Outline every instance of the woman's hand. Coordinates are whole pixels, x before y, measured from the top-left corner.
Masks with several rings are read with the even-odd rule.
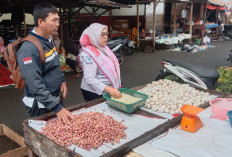
[[[122,95],[119,90],[108,86],[106,86],[104,90],[104,91],[109,93],[112,97],[117,98],[121,98],[122,96]]]

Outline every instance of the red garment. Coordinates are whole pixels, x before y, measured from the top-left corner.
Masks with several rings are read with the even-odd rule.
[[[8,85],[13,84],[13,82],[10,77],[11,73],[9,72],[7,68],[5,68],[1,63],[0,66],[0,86]]]

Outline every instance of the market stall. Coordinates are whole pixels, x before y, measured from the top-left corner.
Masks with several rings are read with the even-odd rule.
[[[69,152],[72,152],[73,148],[65,148],[50,140],[39,132],[32,128],[28,122],[29,121],[25,121],[24,125],[25,135],[25,141],[30,149],[36,154],[41,156],[43,154],[47,154],[45,155],[50,156],[56,152],[61,156],[67,156]],[[121,139],[120,145],[115,142],[114,146],[110,144],[108,145],[104,145],[100,147],[96,150],[87,151],[83,149],[77,148],[78,154],[80,153],[80,155],[85,156],[90,156],[94,154],[100,155],[104,155],[104,151],[106,156],[119,155],[125,153],[125,151],[129,151],[127,147],[134,147],[140,145],[141,143],[144,139],[140,137],[142,135],[147,138],[154,135],[146,133],[142,129],[140,133],[135,130],[137,129],[133,127],[139,127],[137,124],[136,126],[132,123],[128,125],[130,125],[132,130],[126,135],[129,139],[126,141]],[[122,114],[119,112],[112,110],[109,111],[107,107],[103,104],[102,105],[103,100],[99,100],[97,101],[88,103],[88,106],[86,103],[75,106],[76,107],[73,106],[71,110],[77,110],[78,108],[82,108],[85,106],[87,110],[90,109],[88,110],[96,109],[96,111],[102,112],[103,109],[104,111],[109,113],[116,114],[114,118],[118,116],[119,118],[122,116],[126,118],[128,118],[131,116]],[[155,119],[150,119],[139,115],[144,113],[139,113],[134,116],[136,117],[130,117],[132,118],[128,119],[124,119],[126,124],[131,122],[128,120],[132,120],[135,121],[139,117],[146,123],[146,120],[148,120],[147,122],[151,121],[155,122]],[[50,116],[43,116],[42,119],[38,118],[38,119],[42,120],[52,117]],[[153,126],[149,126],[148,130],[150,130],[150,132],[154,131]],[[157,117],[151,114],[150,115],[150,116]],[[144,114],[148,116],[150,114]],[[160,124],[158,122],[156,125]],[[130,138],[131,141],[129,141]]]
[[[175,34],[177,35],[173,34],[172,35],[168,34],[163,34],[155,37],[156,40],[155,41],[157,45],[156,45],[157,47],[162,46],[164,47],[171,46],[182,43],[182,41],[186,40],[190,40],[191,38],[191,34],[186,34],[182,33],[180,34]],[[146,49],[144,48],[148,49],[150,47],[152,50],[153,48],[153,37],[145,37],[144,39],[140,39],[140,49]]]
[[[154,31],[152,38],[146,39],[141,39],[137,38],[138,43],[140,42],[142,46],[147,44],[147,42],[150,46],[152,41],[153,43],[152,42],[153,47],[153,51],[156,43],[157,37],[157,36],[162,38],[163,37],[159,35],[156,29],[156,20],[155,15],[156,7],[158,4],[159,3],[164,3],[166,7],[166,4],[171,4],[170,11],[170,15],[166,15],[164,12],[164,21],[163,21],[165,24],[165,17],[167,16],[169,20],[166,20],[170,23],[166,26],[171,28],[168,29],[172,29],[172,32],[170,32],[174,34],[183,33],[190,34],[190,38],[189,40],[191,41],[193,36],[192,35],[195,30],[200,30],[200,34],[204,35],[203,34],[204,29],[201,28],[203,27],[198,26],[194,26],[192,22],[189,22],[194,20],[193,17],[197,17],[192,13],[199,13],[199,16],[203,19],[204,14],[203,13],[204,3],[208,1],[204,0],[205,1],[194,0],[193,1],[187,0],[181,1],[179,0],[154,0],[153,2],[154,6],[153,13],[153,33]],[[177,4],[183,4],[183,10],[185,14],[182,18],[183,20],[184,18],[184,22],[183,26],[181,26],[180,25],[177,21],[181,19],[176,17],[181,15],[177,15]],[[182,30],[182,32],[177,31],[180,27],[182,27],[181,29],[184,29],[184,31]],[[166,34],[162,36],[168,36],[170,34]],[[196,6],[201,7],[201,9],[197,8]],[[200,14],[198,11],[196,10],[200,10]],[[137,29],[139,28],[137,23]],[[194,11],[194,7],[195,5],[195,9]],[[137,11],[139,9],[138,7]],[[139,22],[139,17],[138,20]],[[165,33],[164,31],[163,34]],[[188,30],[188,32],[187,31],[186,30]]]
[[[217,39],[219,34],[221,34],[221,24],[225,24],[225,19],[222,19],[231,14],[230,9],[227,8],[227,6],[232,4],[232,1],[214,0],[208,0],[207,3],[202,3],[200,7],[194,8],[198,10],[199,9],[200,10],[200,14],[193,19],[193,28],[192,26],[193,31],[199,31],[202,38],[206,35],[204,34],[210,34],[208,33],[209,28],[211,30],[213,29],[215,33],[214,37]],[[184,23],[183,29],[185,33],[185,31],[190,29],[190,24],[188,23]]]
[[[166,132],[170,128],[176,127],[180,123],[182,116],[175,118],[172,117],[174,113],[170,112],[166,112],[166,114],[160,110],[155,110],[142,108],[138,110],[132,114],[122,112],[106,105],[103,99],[97,99],[97,100],[69,107],[68,109],[74,114],[78,115],[82,113],[96,113],[102,113],[110,116],[117,121],[122,123],[128,129],[125,129],[126,137],[121,139],[113,144],[109,141],[100,146],[95,149],[86,150],[74,145],[68,146],[63,146],[58,142],[49,138],[41,132],[41,128],[45,126],[48,120],[53,120],[55,114],[48,114],[38,117],[23,121],[25,143],[32,152],[37,155],[42,156],[53,156],[54,154],[57,156],[66,156],[70,155],[77,156],[93,156],[94,153],[96,157],[97,156],[122,156],[130,151],[134,148]],[[219,92],[207,90],[201,92],[207,92],[214,97],[224,97],[226,94]],[[202,101],[200,106],[204,108],[208,106],[208,102]],[[137,90],[142,90],[146,87],[151,87],[151,85],[150,85],[133,88]]]

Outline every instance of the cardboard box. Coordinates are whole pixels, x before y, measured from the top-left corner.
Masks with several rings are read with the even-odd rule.
[[[19,145],[20,145],[20,147],[2,154],[0,154],[0,157],[19,157],[28,156],[28,149],[25,144],[24,139],[24,138],[6,126],[2,124],[0,124],[0,135],[4,135],[8,137],[10,139],[15,142]]]

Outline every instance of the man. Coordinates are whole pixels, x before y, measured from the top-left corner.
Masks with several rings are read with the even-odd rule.
[[[65,98],[67,94],[67,89],[65,79],[60,66],[59,60],[59,56],[55,47],[52,42],[52,35],[58,31],[59,21],[58,11],[56,7],[51,4],[47,3],[43,3],[35,6],[33,13],[34,20],[35,26],[29,34],[35,36],[41,43],[45,52],[45,65],[41,62],[39,53],[37,47],[31,42],[25,41],[20,48],[17,53],[17,59],[20,70],[23,77],[26,83],[25,94],[23,101],[26,106],[26,109],[32,117],[37,116],[53,111],[55,112],[59,120],[64,122],[66,124],[70,124],[69,118],[73,118],[70,112],[65,109],[59,96],[61,91],[63,94],[63,98]]]

